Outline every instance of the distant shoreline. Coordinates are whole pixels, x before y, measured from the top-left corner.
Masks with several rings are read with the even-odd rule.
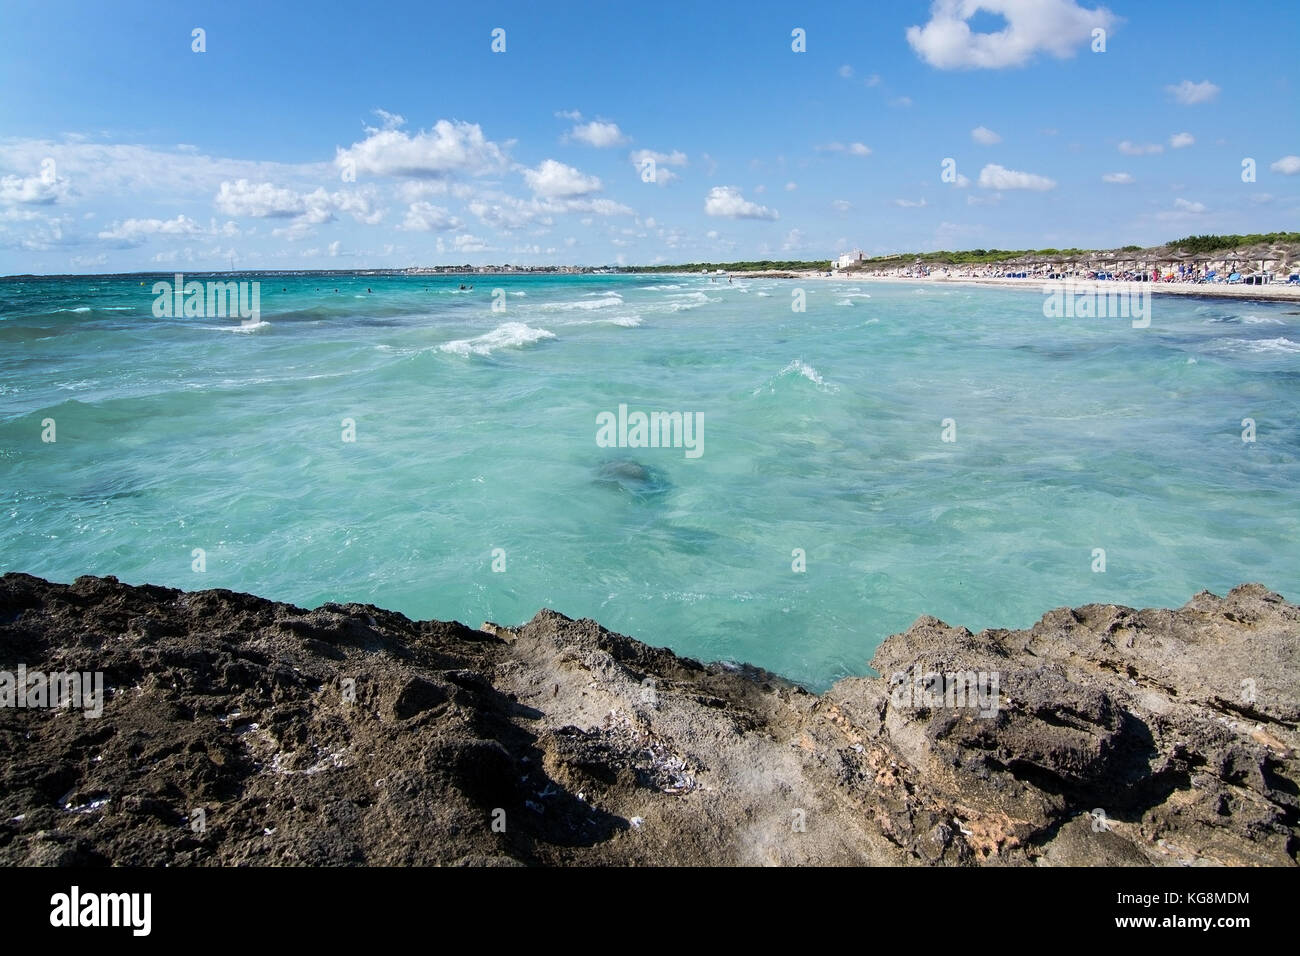
[[[873,274],[854,274],[815,272],[795,273],[783,271],[732,274],[733,278],[774,278],[825,281],[858,282],[876,282],[936,286],[975,286],[1017,289],[1042,293],[1046,289],[1073,289],[1077,291],[1095,291],[1103,293],[1121,288],[1140,288],[1156,295],[1173,295],[1300,303],[1300,286],[1277,283],[1267,285],[1175,283],[1129,283],[1116,281],[1080,280],[1052,280],[1040,278],[1019,279],[999,277],[904,277]],[[676,275],[700,277],[698,273],[681,273]]]

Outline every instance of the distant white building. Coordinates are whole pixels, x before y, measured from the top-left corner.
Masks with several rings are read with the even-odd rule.
[[[865,260],[866,256],[861,250],[856,249],[851,252],[841,254],[836,261],[835,265],[837,269],[842,270],[847,268],[851,265]]]

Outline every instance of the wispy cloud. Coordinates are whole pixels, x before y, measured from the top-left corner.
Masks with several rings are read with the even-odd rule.
[[[978,182],[981,188],[1015,190],[1046,191],[1055,188],[1057,182],[1045,176],[1008,169],[996,164],[987,164],[981,171]]]

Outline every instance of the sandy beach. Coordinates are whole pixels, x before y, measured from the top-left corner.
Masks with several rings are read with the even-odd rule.
[[[1052,280],[1040,278],[970,277],[931,276],[925,277],[894,276],[868,273],[782,272],[763,272],[759,273],[736,273],[737,277],[764,278],[790,278],[837,281],[947,286],[957,285],[1008,288],[1044,294],[1047,290],[1105,293],[1111,291],[1137,289],[1156,295],[1170,295],[1262,301],[1300,302],[1300,285],[1273,284],[1265,285],[1174,283],[1128,283],[1113,281],[1079,280]]]

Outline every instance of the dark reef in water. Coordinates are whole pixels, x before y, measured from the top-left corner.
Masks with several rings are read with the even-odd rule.
[[[67,586],[11,573],[0,579],[0,671],[101,671],[105,688],[102,717],[44,708],[0,708],[0,864],[921,864],[1295,864],[1299,833],[1300,609],[1259,585],[1241,585],[1223,599],[1202,591],[1176,612],[1097,605],[1052,611],[1030,630],[969,632],[926,616],[880,645],[871,665],[883,676],[844,679],[818,696],[751,666],[704,665],[547,610],[519,628],[418,621],[370,606],[328,604],[312,611],[228,591],[185,592],[89,576]]]
[[[660,469],[629,458],[620,458],[605,462],[598,468],[595,480],[598,484],[621,491],[639,499],[649,499],[666,493],[673,487],[665,472]]]

